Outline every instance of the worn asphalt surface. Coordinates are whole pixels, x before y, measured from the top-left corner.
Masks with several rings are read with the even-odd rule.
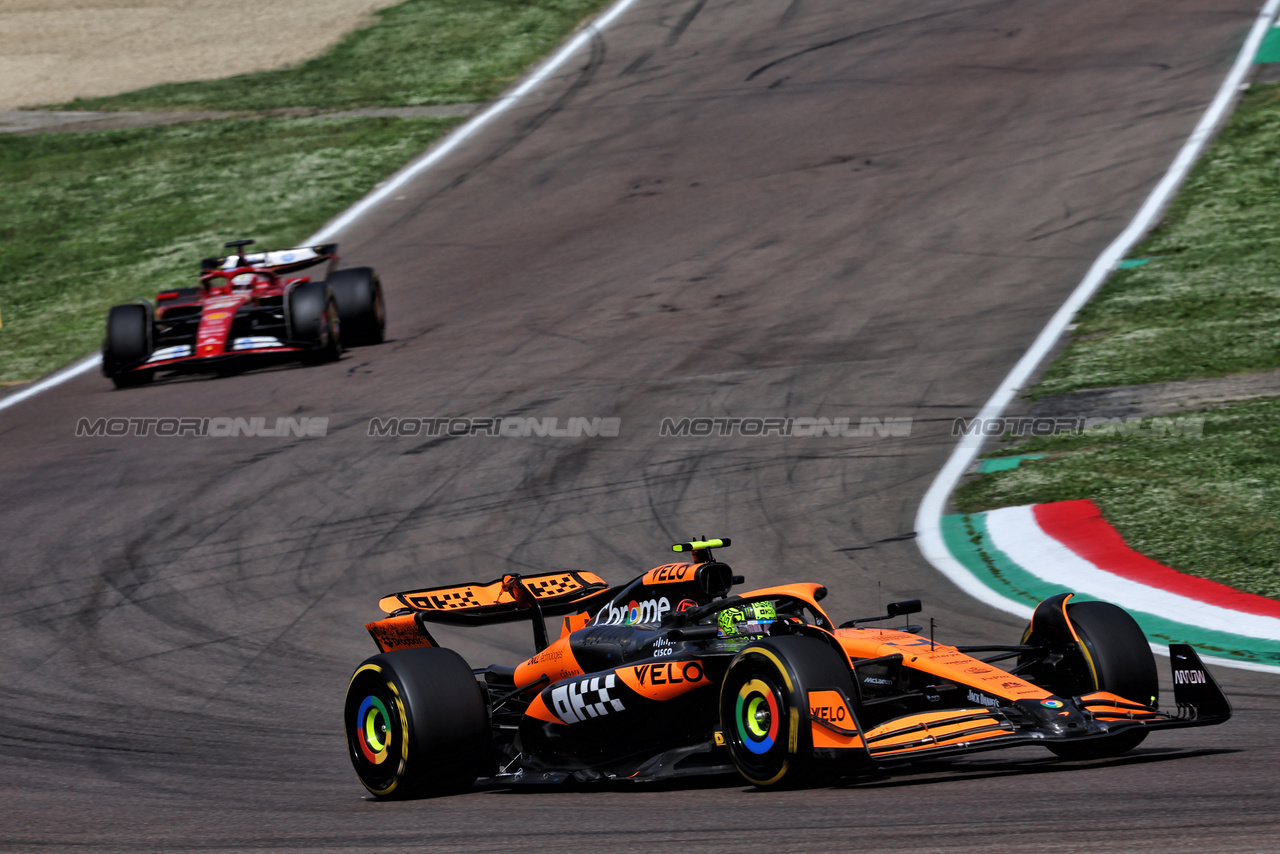
[[[618,582],[669,559],[669,544],[699,534],[734,537],[724,558],[751,583],[822,580],[834,616],[869,616],[893,598],[922,598],[942,641],[1016,642],[1021,623],[968,599],[923,561],[909,537],[919,499],[951,450],[950,419],[974,413],[1162,174],[1225,75],[1260,4],[1257,0],[879,0],[642,0],[552,82],[340,237],[345,261],[381,270],[391,310],[388,344],[350,351],[338,364],[176,380],[119,392],[99,375],[84,376],[0,414],[0,847],[7,851],[482,851],[649,850],[1272,851],[1280,828],[1276,676],[1219,669],[1237,716],[1225,726],[1160,734],[1120,760],[1068,764],[1031,748],[985,754],[813,791],[759,794],[733,779],[683,786],[509,792],[487,789],[448,799],[387,804],[366,799],[344,752],[340,708],[348,675],[374,648],[364,630],[380,595],[409,587],[576,566]],[[373,416],[620,417],[617,438],[369,438]],[[326,438],[74,438],[80,417],[329,417]],[[663,417],[912,417],[910,437],[660,437]],[[516,661],[532,652],[526,625],[438,633],[476,665]]]

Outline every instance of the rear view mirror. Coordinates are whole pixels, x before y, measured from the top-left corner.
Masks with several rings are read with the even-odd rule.
[[[922,605],[919,599],[889,603],[887,612],[890,617],[914,614],[922,611]]]

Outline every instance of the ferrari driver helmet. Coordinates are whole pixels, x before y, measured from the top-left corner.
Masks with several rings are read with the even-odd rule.
[[[754,635],[767,633],[769,625],[777,619],[777,613],[774,604],[769,601],[756,601],[724,609],[718,614],[719,637],[736,637],[744,635]]]

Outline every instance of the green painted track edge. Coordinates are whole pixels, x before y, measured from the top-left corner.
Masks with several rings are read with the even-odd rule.
[[[986,524],[986,513],[946,515],[942,519],[941,528],[947,547],[972,575],[997,594],[1014,602],[1033,608],[1039,601],[1062,592],[1074,592],[1068,587],[1041,579],[1020,566],[993,545]],[[1127,608],[1153,644],[1188,643],[1208,655],[1230,660],[1275,666],[1280,664],[1280,642],[1209,630]],[[1096,599],[1086,594],[1076,594],[1081,601]]]

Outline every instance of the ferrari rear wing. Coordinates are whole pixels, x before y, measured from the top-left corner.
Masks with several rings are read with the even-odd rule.
[[[314,246],[241,254],[203,259],[201,263],[201,274],[214,272],[216,270],[250,266],[270,269],[278,273],[292,273],[328,261],[334,261],[337,257],[338,243],[329,243]],[[247,244],[253,241],[236,241]]]

